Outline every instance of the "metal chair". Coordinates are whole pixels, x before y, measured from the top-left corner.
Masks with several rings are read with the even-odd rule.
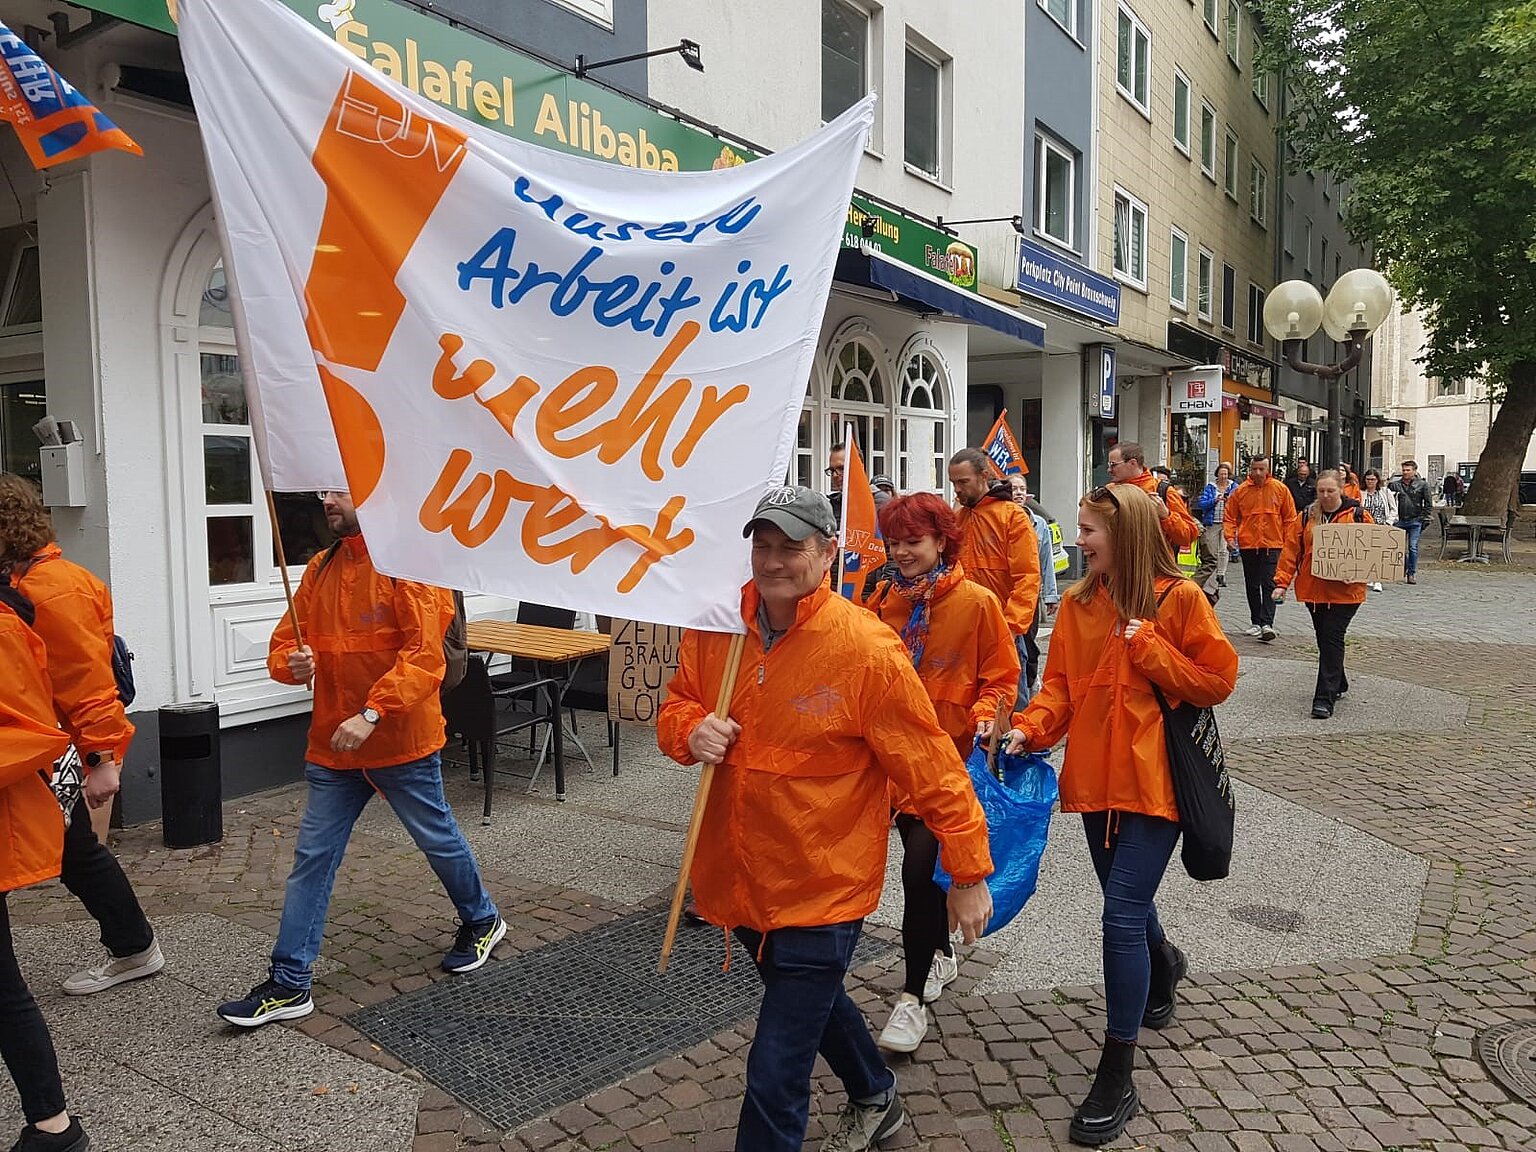
[[[579,709],[601,713],[605,716],[608,743],[612,753],[612,774],[615,778],[619,773],[619,746],[617,721],[607,718],[609,693],[608,688],[610,660],[608,653],[599,656],[586,658],[581,661],[564,694],[564,703],[571,716],[573,732],[576,728],[575,711]],[[597,620],[598,630],[611,636],[612,618],[599,616]]]
[[[1444,560],[1448,543],[1453,539],[1459,539],[1465,542],[1469,550],[1471,541],[1471,528],[1466,525],[1454,525],[1450,523],[1451,515],[1444,507],[1436,509],[1436,516],[1441,535],[1441,546],[1439,555],[1437,559]]]
[[[1506,565],[1510,564],[1510,543],[1515,529],[1517,514],[1514,510],[1509,510],[1506,515],[1506,519],[1503,527],[1486,527],[1482,529],[1480,544],[1483,555],[1491,555],[1487,546],[1491,544],[1501,544],[1501,558]]]
[[[484,803],[482,823],[490,823],[497,745],[500,737],[546,724],[552,733],[553,751],[558,792],[564,792],[563,739],[558,682],[551,678],[529,680],[498,689],[494,688],[484,660],[471,654],[463,681],[443,698],[444,719],[449,736],[461,737],[466,741],[471,775],[475,772],[477,751],[484,784]],[[534,705],[528,713],[511,713],[521,718],[509,724],[500,723],[497,702],[501,700],[512,702],[527,696]]]

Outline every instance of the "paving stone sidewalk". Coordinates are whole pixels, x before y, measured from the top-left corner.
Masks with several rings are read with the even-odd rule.
[[[1316,657],[1303,609],[1287,604],[1272,646],[1239,637],[1244,705],[1224,722],[1230,758],[1244,784],[1340,828],[1363,852],[1375,843],[1400,865],[1409,916],[1390,953],[1298,964],[1208,968],[1191,974],[1174,1027],[1146,1036],[1137,1079],[1144,1110],[1115,1148],[1195,1149],[1199,1152],[1354,1152],[1536,1149],[1536,1110],[1507,1096],[1478,1063],[1473,1040],[1483,1028],[1536,1015],[1536,777],[1529,753],[1536,730],[1536,582],[1527,571],[1474,571],[1427,563],[1419,585],[1374,593],[1351,631],[1347,662],[1356,685],[1333,723],[1301,724],[1311,697],[1305,670]],[[103,1148],[389,1148],[422,1152],[730,1149],[751,1025],[734,1027],[509,1133],[493,1127],[360,1035],[345,1017],[441,979],[434,964],[453,932],[452,913],[426,864],[381,808],[364,818],[337,883],[313,1015],[294,1027],[229,1038],[209,1015],[221,981],[234,993],[257,981],[277,918],[303,794],[293,787],[227,806],[223,845],[183,853],[163,849],[156,826],[126,830],[114,842],[152,915],[174,930],[176,953],[166,978],[71,1004],[51,989],[90,941],[79,905],[54,885],[11,897],[23,961],[60,1038],[71,1088]],[[969,951],[960,980],[935,1007],[936,1027],[915,1056],[894,1065],[912,1121],[886,1149],[1017,1151],[1066,1147],[1067,1117],[1087,1088],[1105,1018],[1098,986],[1022,987],[999,950]],[[660,899],[681,832],[674,796],[688,796],[684,774],[662,789],[636,771],[611,780],[573,773],[573,803],[559,807],[508,782],[497,790],[498,825],[477,832],[472,792],[459,804],[512,930],[496,954],[503,959],[619,918]],[[901,977],[889,960],[855,973],[855,996],[878,1025]],[[113,1105],[113,1075],[155,1077],[167,1079],[157,1117]],[[1362,926],[1380,911],[1349,871],[1313,877],[1318,900],[1358,906]],[[190,1058],[174,1062],[142,1039],[147,1020],[198,1048],[203,1081]],[[820,1077],[808,1147],[816,1147],[841,1099],[837,1083]],[[1247,622],[1237,568],[1220,611],[1231,632]],[[626,735],[625,764],[655,755],[639,732]],[[302,1112],[307,1125],[261,1125],[263,1110]],[[415,1131],[381,1100],[415,1107]],[[0,1097],[0,1131],[15,1120],[13,1100]],[[1228,955],[1216,932],[1191,946]],[[582,838],[582,819],[621,831]],[[209,923],[229,925],[222,937],[207,940]],[[1180,891],[1164,899],[1176,919]]]

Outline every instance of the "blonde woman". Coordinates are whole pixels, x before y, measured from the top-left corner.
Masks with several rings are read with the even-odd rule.
[[[1166,939],[1153,902],[1180,832],[1156,687],[1174,708],[1185,701],[1204,708],[1224,701],[1235,686],[1238,658],[1198,585],[1182,576],[1164,542],[1157,502],[1136,486],[1116,484],[1092,490],[1080,504],[1077,543],[1088,573],[1062,599],[1040,689],[1027,708],[1014,716],[1009,751],[1043,751],[1068,738],[1060,781],[1061,811],[1082,813],[1090,852],[1104,894],[1103,953],[1108,1022],[1093,1088],[1073,1116],[1069,1132],[1073,1142],[1095,1146],[1117,1138],[1139,1106],[1131,1075],[1140,1027],[1162,1028],[1173,1018],[1175,989],[1186,968],[1184,955]]]

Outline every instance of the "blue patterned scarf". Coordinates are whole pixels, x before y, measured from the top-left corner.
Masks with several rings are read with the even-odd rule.
[[[901,639],[911,655],[914,669],[920,667],[929,633],[931,600],[940,579],[950,571],[950,564],[942,554],[937,564],[929,571],[909,579],[897,571],[892,578],[893,587],[913,605],[909,619],[900,632]]]

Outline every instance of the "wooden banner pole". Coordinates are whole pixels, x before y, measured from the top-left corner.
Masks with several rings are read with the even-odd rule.
[[[268,488],[265,493],[277,563],[281,573],[289,615],[293,621],[296,644],[299,648],[304,646],[299,618],[296,609],[293,590],[287,564],[273,493]]]
[[[692,864],[712,783],[715,765],[705,763],[700,774],[690,823],[671,904],[668,921],[657,969],[658,974],[666,974],[679,925]],[[728,715],[746,639],[744,632],[732,635],[723,672],[714,715],[724,720]]]

